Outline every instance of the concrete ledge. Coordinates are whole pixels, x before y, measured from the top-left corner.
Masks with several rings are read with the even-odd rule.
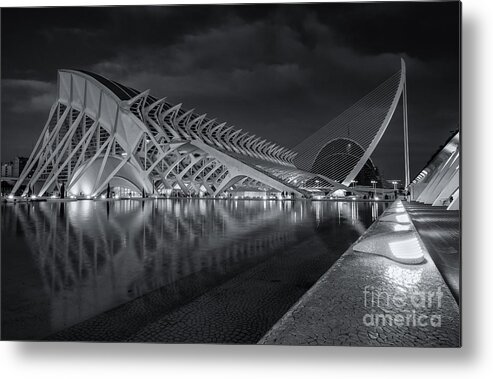
[[[390,208],[369,228],[317,282],[273,327],[259,342],[259,344],[304,345],[381,346],[452,347],[460,347],[460,315],[459,308],[426,249],[424,249],[425,262],[415,265],[406,265],[379,255],[354,252],[353,245],[376,234],[392,232],[392,223],[379,220],[394,212]]]

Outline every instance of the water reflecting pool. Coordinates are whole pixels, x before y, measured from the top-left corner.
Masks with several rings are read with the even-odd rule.
[[[113,201],[39,202],[27,204],[2,204],[2,338],[7,339],[43,339],[186,342],[256,342],[340,256],[389,204],[385,203],[307,201],[287,202],[274,201],[146,199]]]

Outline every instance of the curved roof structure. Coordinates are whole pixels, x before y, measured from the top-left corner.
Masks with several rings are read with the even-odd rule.
[[[121,100],[129,100],[136,96],[140,95],[140,92],[131,88],[122,85],[114,81],[112,81],[98,74],[85,70],[74,70],[88,75],[96,80],[101,84],[110,90]]]
[[[370,157],[385,131],[394,113],[404,88],[405,78],[405,67],[404,60],[401,60],[401,69],[368,94],[323,127],[300,143],[293,149],[298,152],[293,163],[300,169],[328,176],[346,185],[350,184]],[[321,155],[325,157],[325,165],[320,161]],[[337,167],[331,158],[337,156]]]
[[[41,196],[51,192],[61,190],[62,184],[69,194],[80,196],[99,196],[110,188],[118,188],[133,193],[162,193],[179,192],[185,195],[210,196],[222,196],[238,188],[250,188],[259,190],[289,193],[298,198],[315,189],[327,191],[346,187],[348,179],[356,176],[366,162],[386,127],[402,90],[403,69],[371,94],[292,150],[227,124],[183,108],[181,104],[173,104],[150,95],[148,90],[141,92],[86,70],[58,70],[58,96],[52,107],[46,124],[23,172],[13,190],[13,194],[25,183],[24,195],[31,192]]]

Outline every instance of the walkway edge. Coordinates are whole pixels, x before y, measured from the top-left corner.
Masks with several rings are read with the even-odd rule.
[[[437,346],[456,347],[460,346],[460,318],[458,306],[416,230],[415,226],[411,223],[411,229],[419,238],[426,261],[418,265],[404,265],[378,255],[354,252],[352,246],[371,235],[389,231],[389,223],[380,221],[381,217],[390,213],[389,209],[395,206],[395,201],[344,253],[340,258],[290,309],[262,338],[257,344],[372,346]],[[432,306],[419,309],[415,304],[408,304],[404,307],[398,307],[389,303],[377,306],[362,301],[366,290],[375,288],[383,293],[406,295],[410,298],[419,293],[429,294],[435,292],[439,294],[440,301]],[[384,317],[393,317],[400,314],[427,318],[440,317],[440,325],[396,325],[373,326],[364,324],[365,316],[380,315]]]

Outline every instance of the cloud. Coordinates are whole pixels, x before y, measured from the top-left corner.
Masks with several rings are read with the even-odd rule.
[[[124,50],[113,58],[96,63],[91,69],[96,72],[137,89],[150,89],[152,94],[158,97],[166,96],[171,103],[183,103],[185,108],[196,108],[197,112],[202,112],[288,146],[293,146],[325,124],[370,91],[400,68],[400,54],[393,52],[368,53],[342,43],[330,26],[322,23],[312,11],[300,16],[299,26],[292,26],[288,18],[275,17],[275,22],[268,18],[251,21],[234,18],[207,29],[183,35],[173,43],[162,47],[148,46]],[[427,75],[426,66],[417,58],[406,57],[407,66],[411,68],[415,75]],[[389,143],[398,138],[389,133]]]
[[[78,68],[87,69],[139,90],[149,89],[154,96],[167,98],[172,103],[183,103],[185,108],[191,108],[288,146],[292,146],[331,120],[399,69],[401,56],[405,57],[407,66],[410,137],[412,142],[431,154],[458,122],[459,95],[459,53],[455,36],[458,32],[456,5],[448,3],[378,4],[361,4],[289,5],[83,8],[79,9],[58,8],[2,11],[2,75],[9,80],[2,80],[3,125],[14,134],[20,122],[33,131],[33,141],[42,125],[41,113],[47,114],[56,94],[55,75],[56,68]],[[397,112],[376,152],[378,165],[391,167],[390,172],[400,172],[400,166],[394,164],[393,153],[403,132]],[[420,150],[419,156],[411,160],[417,169],[430,157]]]
[[[49,82],[33,80],[15,79],[4,79],[2,82],[2,106],[5,111],[11,111],[17,113],[26,113],[47,112],[56,99],[56,84]]]
[[[382,80],[399,69],[399,56],[395,54],[364,55],[346,46],[337,45],[330,28],[320,23],[312,14],[307,14],[301,32],[288,25],[289,20],[278,18],[274,25],[268,19],[248,23],[238,18],[198,33],[185,34],[177,43],[159,48],[146,46],[123,51],[114,57],[94,64],[90,69],[103,75],[139,89],[150,88],[157,95],[198,98],[202,96],[216,97],[233,96],[240,98],[256,95],[260,100],[290,94],[321,100],[330,99],[349,83],[354,84],[354,77],[361,79],[360,87],[364,96],[365,82],[376,86],[375,76]]]

